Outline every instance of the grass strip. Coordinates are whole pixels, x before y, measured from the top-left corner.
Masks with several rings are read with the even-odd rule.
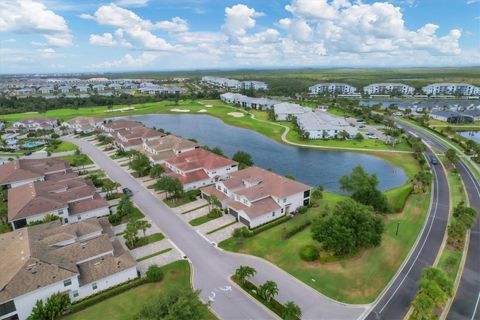
[[[146,256],[136,260],[138,262],[140,262],[151,258],[162,254],[168,252],[172,250],[172,248],[168,248],[163,250],[162,250]]]
[[[216,217],[208,214],[201,216],[190,221],[189,222],[190,225],[195,226],[201,225],[210,221],[220,218],[222,215]]]
[[[160,233],[155,233],[148,236],[139,238],[135,243],[134,246],[129,246],[127,243],[127,248],[128,246],[130,250],[137,248],[156,242],[164,239],[165,237],[162,233],[158,232]]]
[[[182,214],[186,214],[194,211],[205,207],[209,205],[207,204],[200,206],[186,211],[181,213]]]

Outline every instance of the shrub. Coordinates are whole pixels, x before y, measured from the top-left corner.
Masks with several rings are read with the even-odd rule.
[[[300,224],[288,229],[289,228],[284,228],[284,230],[282,234],[282,238],[285,240],[290,238],[296,234],[304,230],[310,226],[311,225],[311,221],[307,221],[302,224]]]
[[[306,206],[301,206],[297,208],[297,212],[300,214],[304,214],[308,211],[308,207]]]
[[[159,282],[163,280],[164,276],[164,274],[162,270],[159,266],[155,265],[150,265],[146,273],[146,281],[149,282]]]
[[[207,214],[208,217],[212,219],[218,218],[222,216],[222,211],[220,209],[216,208],[214,209]]]
[[[195,200],[201,195],[201,191],[198,189],[192,189],[194,190],[190,190],[186,192],[185,191],[185,195],[189,200],[193,201]]]
[[[117,225],[119,224],[121,220],[121,216],[117,214],[112,214],[108,216],[108,221],[113,225]]]
[[[305,261],[314,261],[318,259],[319,255],[319,250],[313,245],[306,245],[302,247],[299,252],[300,258]]]

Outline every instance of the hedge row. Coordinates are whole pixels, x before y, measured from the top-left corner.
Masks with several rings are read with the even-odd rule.
[[[85,298],[76,302],[72,304],[67,314],[78,312],[96,304],[109,298],[115,296],[135,287],[146,283],[146,280],[143,278],[137,278],[126,283],[123,283],[117,286],[107,289],[96,294]]]
[[[285,229],[282,233],[282,239],[286,240],[290,238],[296,234],[304,230],[310,226],[311,225],[311,221],[309,220],[301,224],[300,224],[289,229],[285,228]]]

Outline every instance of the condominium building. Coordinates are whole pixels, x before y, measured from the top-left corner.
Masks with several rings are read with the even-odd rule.
[[[94,131],[102,124],[103,120],[104,119],[93,117],[89,117],[79,116],[66,121],[62,124],[64,126],[76,133],[90,133]]]
[[[279,103],[278,101],[266,98],[259,98],[249,97],[241,94],[228,92],[220,95],[220,99],[227,103],[236,104],[241,106],[245,108],[249,108],[261,110],[267,110],[272,109],[275,104]]]
[[[480,95],[480,87],[475,86],[470,84],[462,83],[437,83],[431,84],[426,86],[422,88],[425,94],[430,95],[456,95],[456,94],[464,96]]]
[[[48,118],[44,117],[37,117],[33,118],[26,118],[18,120],[13,123],[13,128],[15,129],[31,131],[44,130],[50,130],[54,129],[57,125],[57,119]]]
[[[136,127],[143,127],[143,124],[139,122],[125,119],[119,119],[117,120],[113,120],[105,122],[100,125],[100,130],[101,130],[108,135],[114,137],[116,132],[116,131],[126,129],[132,129]]]
[[[275,118],[278,121],[286,121],[291,119],[292,118],[309,111],[311,109],[306,107],[302,107],[301,105],[294,103],[279,103],[274,105],[273,110],[274,110]]]
[[[262,90],[268,90],[268,85],[261,81],[254,81],[250,80],[242,81],[227,78],[211,76],[202,76],[202,82],[215,86],[233,90],[247,89]]]
[[[397,93],[403,95],[410,95],[414,94],[415,88],[404,84],[398,83],[375,83],[364,87],[363,92],[370,95],[379,94],[390,94]]]
[[[212,195],[216,196],[221,202],[223,208],[227,208],[229,213],[251,229],[281,217],[289,213],[296,211],[299,207],[309,205],[311,187],[302,183],[295,181],[258,167],[250,167],[233,173],[229,173],[225,179],[217,181],[214,186],[210,186],[202,188],[202,194],[205,199]]]
[[[181,182],[185,190],[195,189],[212,184],[219,180],[224,178],[230,173],[238,170],[238,163],[232,160],[203,149],[199,148],[193,150],[184,152],[176,155],[170,158],[166,159],[162,165],[165,169],[165,174],[177,179]]]
[[[149,158],[152,163],[157,164],[162,164],[165,160],[173,157],[178,154],[193,150],[199,147],[199,145],[192,141],[172,135],[168,135],[162,137],[158,139],[144,141],[142,147],[138,151],[144,154]]]
[[[327,112],[322,110],[316,110],[297,115],[296,120],[300,129],[306,133],[309,139],[326,139],[339,137],[341,132],[346,132],[349,136],[353,136],[357,134],[358,130],[347,122],[344,118],[331,115]]]
[[[132,128],[124,128],[116,131],[114,138],[114,144],[118,147],[125,151],[127,151],[141,147],[144,142],[149,141],[155,140],[165,136],[165,134],[153,129],[147,127],[141,126],[137,126]]]
[[[0,319],[27,319],[38,300],[46,301],[50,296],[56,293],[67,293],[72,301],[77,301],[137,277],[136,261],[129,252],[124,249],[119,241],[112,238],[114,236],[111,226],[106,219],[91,218],[70,224],[63,224],[59,221],[52,222],[25,228],[0,235],[0,299]]]
[[[321,94],[352,94],[356,92],[356,88],[348,84],[342,83],[320,83],[313,86],[309,87],[309,90],[310,94],[316,95]]]

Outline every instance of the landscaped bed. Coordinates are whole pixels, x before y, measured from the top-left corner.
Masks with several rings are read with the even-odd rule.
[[[158,232],[147,236],[138,238],[135,242],[133,246],[131,246],[127,244],[127,247],[129,247],[129,249],[133,249],[137,248],[156,242],[164,239],[165,237],[162,233]]]
[[[267,259],[320,292],[334,299],[348,303],[371,303],[389,282],[408,253],[423,225],[429,205],[430,197],[424,194],[414,194],[409,197],[402,213],[388,215],[385,219],[386,224],[382,242],[380,246],[365,250],[354,256],[342,259],[329,255],[321,255],[319,261],[313,262],[305,262],[299,258],[299,249],[306,245],[320,246],[311,237],[310,226],[292,236],[288,240],[284,240],[284,235],[286,228],[291,229],[305,224],[320,214],[323,209],[334,207],[335,203],[345,198],[345,196],[325,192],[318,208],[311,208],[306,214],[295,217],[289,221],[252,237],[239,239],[231,238],[219,243],[220,247],[227,250],[255,255]],[[396,230],[399,222],[399,232],[396,236]]]

